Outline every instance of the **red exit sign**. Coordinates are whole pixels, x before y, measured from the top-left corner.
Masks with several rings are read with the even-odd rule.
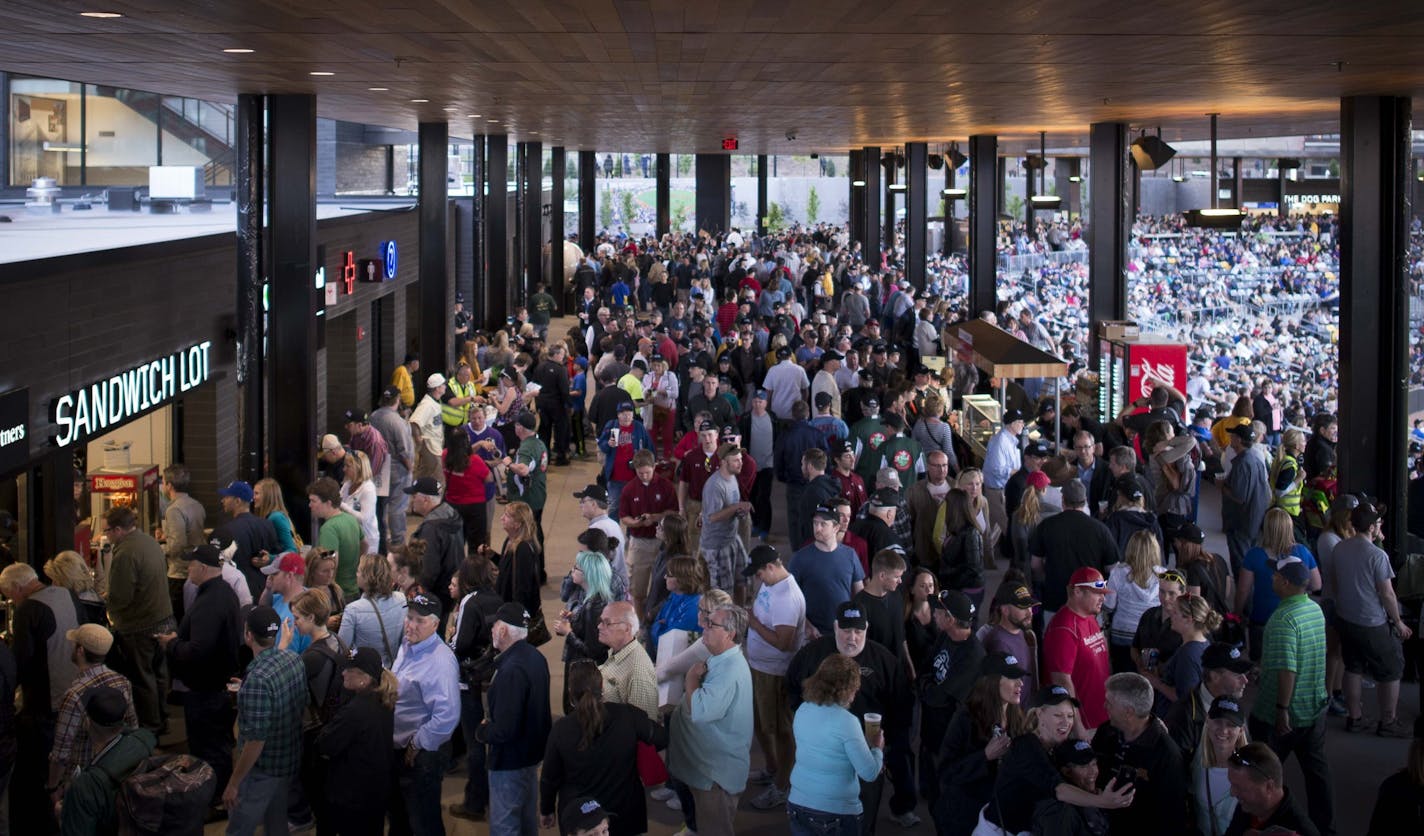
[[[722,150],[727,151],[733,151],[738,150],[739,146],[738,138],[734,137],[727,137],[722,140]]]

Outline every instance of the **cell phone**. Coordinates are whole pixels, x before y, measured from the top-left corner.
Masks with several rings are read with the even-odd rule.
[[[1119,788],[1135,783],[1136,774],[1136,770],[1128,764],[1121,764],[1113,770],[1112,777],[1116,782]]]
[[[997,738],[1002,737],[1005,733],[1002,727],[998,725],[993,725],[991,734],[993,738]]]

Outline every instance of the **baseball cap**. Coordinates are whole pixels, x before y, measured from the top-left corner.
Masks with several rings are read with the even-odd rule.
[[[834,507],[824,506],[818,506],[813,513],[813,519],[820,519],[839,523],[839,515],[837,511]]]
[[[868,413],[873,414],[878,410],[880,405],[878,399],[874,397],[870,397],[865,399],[862,404],[864,410]],[[867,378],[871,376],[867,370],[864,370]]]
[[[1115,489],[1121,496],[1134,501],[1141,499],[1145,496],[1142,484],[1134,472],[1121,474],[1115,481]]]
[[[587,368],[588,364],[588,358],[580,356],[580,357],[575,358],[574,363],[580,368]]]
[[[1250,446],[1257,440],[1255,430],[1249,425],[1239,425],[1232,428],[1227,432],[1240,438],[1245,445]]]
[[[1204,534],[1200,528],[1193,523],[1186,523],[1177,529],[1175,537],[1181,540],[1192,543],[1200,544],[1204,542]]]
[[[848,601],[840,604],[837,608],[835,622],[837,627],[844,629],[855,629],[864,630],[868,628],[868,617],[859,603]]]
[[[697,427],[698,432],[719,431],[717,426],[712,420],[702,420]]]
[[[112,633],[106,628],[100,625],[91,623],[82,625],[74,629],[67,630],[65,634],[66,639],[84,648],[87,652],[97,655],[107,655],[112,648],[114,638]]]
[[[822,361],[843,361],[844,357],[840,352],[833,350],[827,350],[822,356]]]
[[[893,489],[888,487],[879,489],[872,494],[870,504],[880,508],[898,507],[899,494]]]
[[[1245,726],[1246,718],[1241,702],[1228,694],[1214,698],[1208,713],[1208,719],[1225,719],[1237,726]]]
[[[408,612],[422,616],[430,616],[441,617],[443,610],[442,605],[439,599],[431,593],[418,593],[409,599],[407,605]]]
[[[294,551],[281,554],[260,569],[261,573],[265,575],[274,575],[280,572],[305,575],[306,567],[304,558],[300,553]]]
[[[615,815],[603,807],[597,800],[586,796],[573,799],[563,807],[559,820],[563,831],[573,833],[591,830]]]
[[[1375,503],[1367,499],[1359,501],[1357,505],[1350,511],[1350,522],[1357,532],[1364,532],[1380,519],[1386,509],[1385,506]]]
[[[721,428],[720,435],[722,440],[727,441],[736,438],[740,436],[740,431],[735,427],[731,425],[725,425]]]
[[[1071,702],[1076,708],[1081,706],[1079,700],[1070,694],[1067,689],[1057,684],[1043,687],[1037,692],[1036,705],[1043,706],[1060,704],[1064,702]]]
[[[1020,660],[1014,655],[1001,651],[989,652],[980,662],[980,674],[986,676],[992,675],[1015,679],[1021,679],[1027,676],[1028,672],[1021,664]]]
[[[766,401],[769,400],[769,393],[764,389],[757,389],[754,393],[754,399]]]
[[[1028,587],[1022,584],[1016,584],[1003,583],[997,589],[993,601],[997,605],[1008,605],[1026,609],[1041,605],[1039,601],[1035,599]]]
[[[1024,449],[1023,454],[1029,456],[1033,456],[1037,458],[1048,458],[1051,454],[1051,449],[1048,443],[1039,438],[1030,442]]]
[[[1097,569],[1090,567],[1079,567],[1070,577],[1069,586],[1086,588],[1103,594],[1107,593],[1107,585],[1101,573]]]
[[[1061,491],[1063,499],[1066,505],[1074,507],[1082,506],[1087,500],[1087,490],[1081,480],[1074,478],[1064,485]]]
[[[945,589],[929,599],[931,608],[947,612],[954,619],[962,624],[967,625],[972,623],[977,609],[970,599],[962,591],[951,589]]]
[[[533,412],[526,410],[521,411],[517,419],[517,423],[524,429],[531,432],[537,429],[538,423],[538,418]]]
[[[573,492],[573,496],[579,499],[583,499],[587,498],[606,503],[608,500],[608,495],[606,489],[596,484],[590,484],[581,491],[577,491]]]
[[[83,698],[83,706],[87,717],[98,726],[111,727],[122,725],[128,709],[128,703],[120,689],[108,686],[94,686],[85,692]]]
[[[1052,755],[1054,762],[1059,766],[1085,766],[1095,761],[1097,757],[1097,753],[1089,742],[1084,740],[1070,740],[1057,745],[1054,749]]]
[[[1037,490],[1045,490],[1051,485],[1051,480],[1049,476],[1046,472],[1039,470],[1027,474],[1026,479],[1026,485]]]
[[[530,615],[521,604],[511,602],[503,604],[496,610],[496,620],[518,628],[528,628]]]
[[[1309,582],[1310,570],[1299,558],[1292,556],[1278,561],[1276,565],[1276,572],[1288,583],[1294,587],[1305,587]]]
[[[760,544],[749,553],[747,566],[742,572],[743,577],[751,577],[760,569],[780,559],[780,555],[774,547],[766,544]]]
[[[380,655],[373,647],[361,647],[352,649],[346,657],[342,659],[339,666],[342,670],[351,669],[361,670],[373,679],[379,681],[383,668]]]
[[[204,543],[195,547],[189,552],[188,557],[191,560],[195,560],[204,565],[214,568],[220,568],[222,564],[220,550],[212,544]]]
[[[327,433],[322,436],[319,443],[319,449],[323,451],[331,451],[342,450],[344,446],[338,437],[334,434]]]
[[[619,402],[616,409],[616,412],[634,412],[635,410],[634,404],[631,401],[625,400]]]
[[[343,414],[347,423],[367,423],[367,413],[363,410],[355,408],[348,408]]]
[[[1023,412],[1017,409],[1009,409],[1003,414],[1002,425],[1007,425],[1019,421],[1025,420],[1025,416]]]
[[[426,382],[426,389],[433,389],[446,384],[446,377],[440,373],[436,372],[428,376]]]
[[[396,387],[392,386],[388,386],[381,391],[380,396],[380,401],[383,402],[398,398],[400,393]]]
[[[829,392],[821,391],[814,396],[814,404],[817,409],[822,409],[830,406],[833,400],[832,396]]]
[[[404,493],[408,495],[420,494],[437,497],[441,496],[441,485],[434,477],[422,477],[413,481],[411,485],[404,489]]]
[[[1203,652],[1200,663],[1203,670],[1218,669],[1225,669],[1240,674],[1248,673],[1252,667],[1252,663],[1239,647],[1225,642],[1213,642]]]
[[[280,630],[280,618],[271,606],[257,605],[248,614],[245,621],[246,629],[258,638],[275,638]]]
[[[238,480],[230,483],[218,492],[220,496],[231,497],[236,498],[243,502],[248,503],[252,502],[254,497],[252,486],[246,482]]]

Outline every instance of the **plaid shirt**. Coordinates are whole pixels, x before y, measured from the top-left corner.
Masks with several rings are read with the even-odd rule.
[[[659,698],[655,668],[645,649],[638,641],[634,640],[617,652],[610,652],[605,663],[600,666],[604,681],[604,701],[612,703],[625,703],[641,710],[656,722],[659,718]]]
[[[82,670],[62,698],[56,722],[54,743],[50,753],[50,760],[60,766],[66,781],[76,769],[89,764],[91,754],[87,733],[84,728],[82,698],[90,688],[105,686],[115,688],[123,692],[127,705],[124,721],[126,727],[132,728],[138,725],[133,703],[131,685],[126,677],[100,664]]]
[[[260,652],[249,666],[238,693],[238,726],[237,749],[241,750],[247,741],[262,741],[264,746],[253,770],[268,776],[283,777],[297,774],[301,756],[301,733],[303,714],[308,700],[306,673],[301,659],[297,654],[274,647]]]

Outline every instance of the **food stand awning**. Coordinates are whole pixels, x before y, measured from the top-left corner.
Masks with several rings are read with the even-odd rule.
[[[951,342],[950,346],[961,361],[968,361],[991,376],[1003,379],[1054,378],[1066,376],[1068,372],[1067,362],[1020,339],[995,325],[980,319],[949,325],[945,330]]]

